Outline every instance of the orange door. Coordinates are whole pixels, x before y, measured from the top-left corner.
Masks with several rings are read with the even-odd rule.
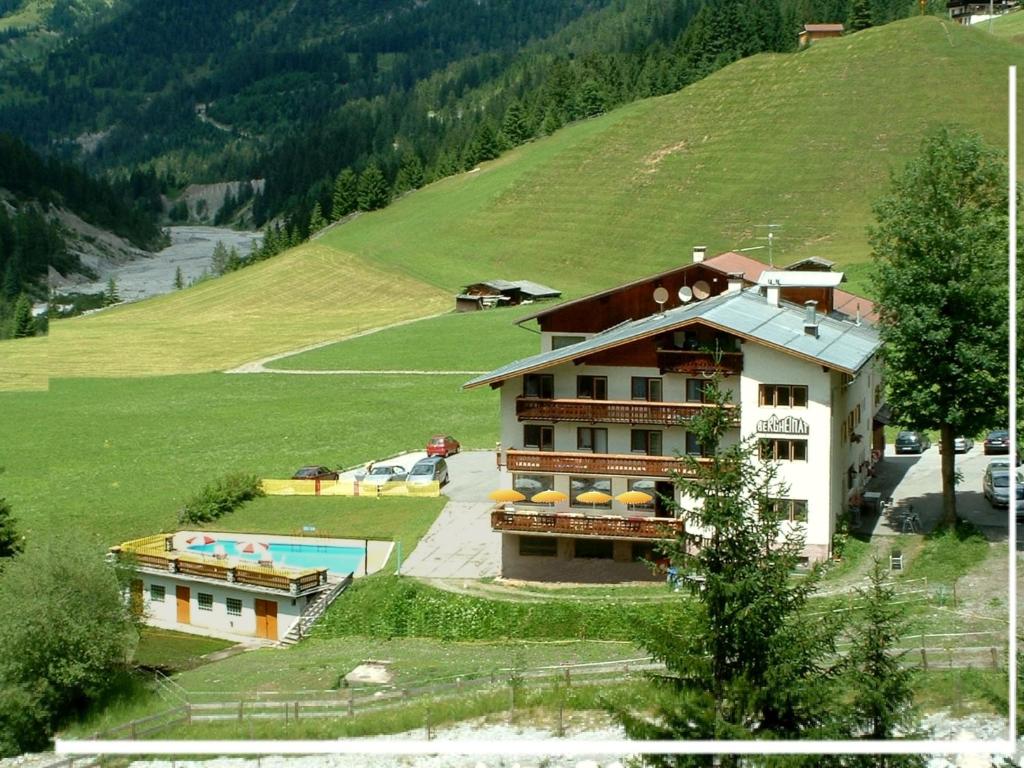
[[[277,632],[277,610],[278,606],[276,601],[272,601],[256,599],[255,604],[256,626],[256,636],[275,641],[278,639]]]
[[[137,617],[141,616],[143,612],[143,582],[139,579],[132,579],[130,586],[130,608],[133,615]]]
[[[185,624],[190,624],[190,589],[185,586],[176,586],[177,619],[178,623]]]

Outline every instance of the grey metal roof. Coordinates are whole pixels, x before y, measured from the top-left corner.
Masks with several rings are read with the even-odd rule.
[[[498,291],[519,290],[525,294],[538,297],[557,296],[561,296],[561,291],[543,285],[529,280],[521,280],[511,281],[499,279],[491,279],[493,280],[482,281],[475,285],[483,285],[494,289]]]
[[[469,381],[463,387],[470,388],[497,382],[532,371],[539,370],[599,351],[700,321],[747,338],[852,374],[870,360],[880,346],[879,334],[872,327],[850,323],[818,314],[818,336],[804,332],[804,308],[785,302],[777,306],[770,304],[755,288],[722,294],[703,301],[695,302],[638,320],[626,322],[578,343],[515,361]]]

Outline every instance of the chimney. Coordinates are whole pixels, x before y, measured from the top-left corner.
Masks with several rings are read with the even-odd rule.
[[[707,247],[705,246],[694,246],[692,254],[693,263],[700,263],[704,261],[706,255]]]
[[[804,329],[805,333],[813,336],[818,337],[818,320],[816,310],[817,302],[813,300],[809,300],[805,302],[805,308]]]
[[[765,287],[765,294],[767,303],[772,306],[778,307],[780,302],[780,286],[776,284],[770,284]]]
[[[729,293],[739,292],[742,288],[743,284],[744,276],[743,272],[730,272],[727,276],[727,287],[726,292]]]

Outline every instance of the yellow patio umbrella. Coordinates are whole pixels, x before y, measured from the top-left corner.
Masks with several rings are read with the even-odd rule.
[[[651,495],[641,491],[632,490],[620,494],[615,497],[616,500],[627,505],[641,505],[650,503],[653,499]]]
[[[546,490],[538,493],[531,497],[531,501],[535,503],[554,503],[564,501],[568,499],[568,495],[560,491],[550,490]]]
[[[489,498],[497,502],[517,502],[522,501],[526,498],[525,495],[511,488],[505,488],[493,491],[489,494]]]
[[[608,494],[598,491],[588,491],[577,496],[575,501],[591,504],[595,506],[598,504],[605,504],[611,501],[612,497]]]

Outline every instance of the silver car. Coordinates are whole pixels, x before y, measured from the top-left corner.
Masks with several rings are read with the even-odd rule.
[[[1008,507],[1011,490],[1015,486],[1018,500],[1024,497],[1024,486],[1015,484],[1009,471],[999,469],[986,473],[983,482],[983,491],[986,499],[995,507]]]
[[[376,465],[361,479],[361,483],[367,485],[375,485],[379,486],[384,485],[390,482],[397,482],[406,480],[406,471],[404,467],[397,465]]]
[[[411,486],[420,485],[427,485],[436,481],[441,487],[449,481],[447,462],[442,456],[431,456],[417,462],[408,473],[407,484]]]

